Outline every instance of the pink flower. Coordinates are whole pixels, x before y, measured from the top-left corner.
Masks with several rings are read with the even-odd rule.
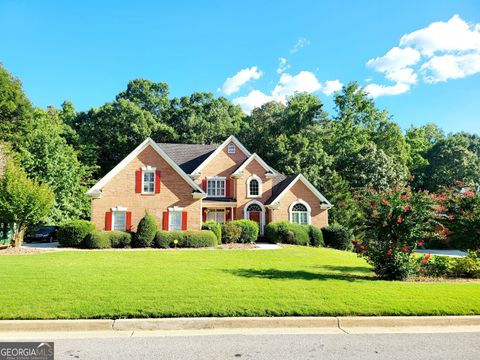
[[[392,213],[388,213],[387,216],[388,219],[391,219],[392,217]]]
[[[403,252],[407,252],[408,248],[405,244],[403,247],[402,245],[402,250]]]
[[[399,216],[396,221],[397,221],[398,224],[400,224],[405,220],[400,216]]]
[[[381,203],[383,206],[387,206],[389,204],[387,200],[386,199],[382,199],[381,202]]]
[[[418,246],[422,246],[424,244],[424,240],[422,240],[417,243]]]
[[[410,195],[409,197],[409,194],[402,194],[401,197],[402,200],[406,200],[409,199]]]
[[[388,249],[386,253],[387,256],[391,256],[392,254],[392,249]]]

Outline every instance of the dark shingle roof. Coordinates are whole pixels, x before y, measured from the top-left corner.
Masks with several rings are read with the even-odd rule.
[[[161,143],[157,143],[167,154],[174,161],[180,166],[182,170],[186,172],[187,174],[191,174],[207,157],[217,149],[219,145],[215,144],[210,145],[194,144],[183,144]]]
[[[292,175],[286,176],[282,174],[277,172],[278,176],[274,177],[273,179],[272,196],[266,201],[265,205],[270,205],[273,200],[297,177],[297,175]]]
[[[188,174],[190,174],[211,154],[220,146],[216,144],[207,145],[197,144],[183,144],[161,143],[157,143],[167,154],[174,161]],[[287,176],[276,171],[277,176],[272,179],[273,182],[272,195],[264,205],[268,205],[273,200],[295,179],[297,175],[291,175]],[[214,200],[219,201],[219,198]]]

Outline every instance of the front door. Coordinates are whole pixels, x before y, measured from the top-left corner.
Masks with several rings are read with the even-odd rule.
[[[260,228],[260,214],[262,213],[258,212],[249,212],[249,219],[258,223]]]

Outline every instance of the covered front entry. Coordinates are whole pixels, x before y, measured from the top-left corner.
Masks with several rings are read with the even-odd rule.
[[[264,235],[265,217],[265,209],[262,203],[259,202],[255,200],[251,201],[245,205],[244,212],[244,218],[247,219],[257,222],[259,226],[259,231],[260,235]]]
[[[234,215],[235,208],[231,207],[203,207],[202,212],[202,220],[203,222],[211,220],[215,221],[220,224],[222,224],[232,220]]]

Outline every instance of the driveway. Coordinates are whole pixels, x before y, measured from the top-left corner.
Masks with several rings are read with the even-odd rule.
[[[464,257],[468,255],[466,252],[459,250],[434,250],[422,249],[418,249],[414,252],[421,254],[426,254],[431,253],[429,254],[437,256],[456,257]]]
[[[25,243],[24,241],[23,246],[23,247],[35,249],[43,249],[54,248],[58,248],[59,244],[58,242],[46,243],[39,242]]]

